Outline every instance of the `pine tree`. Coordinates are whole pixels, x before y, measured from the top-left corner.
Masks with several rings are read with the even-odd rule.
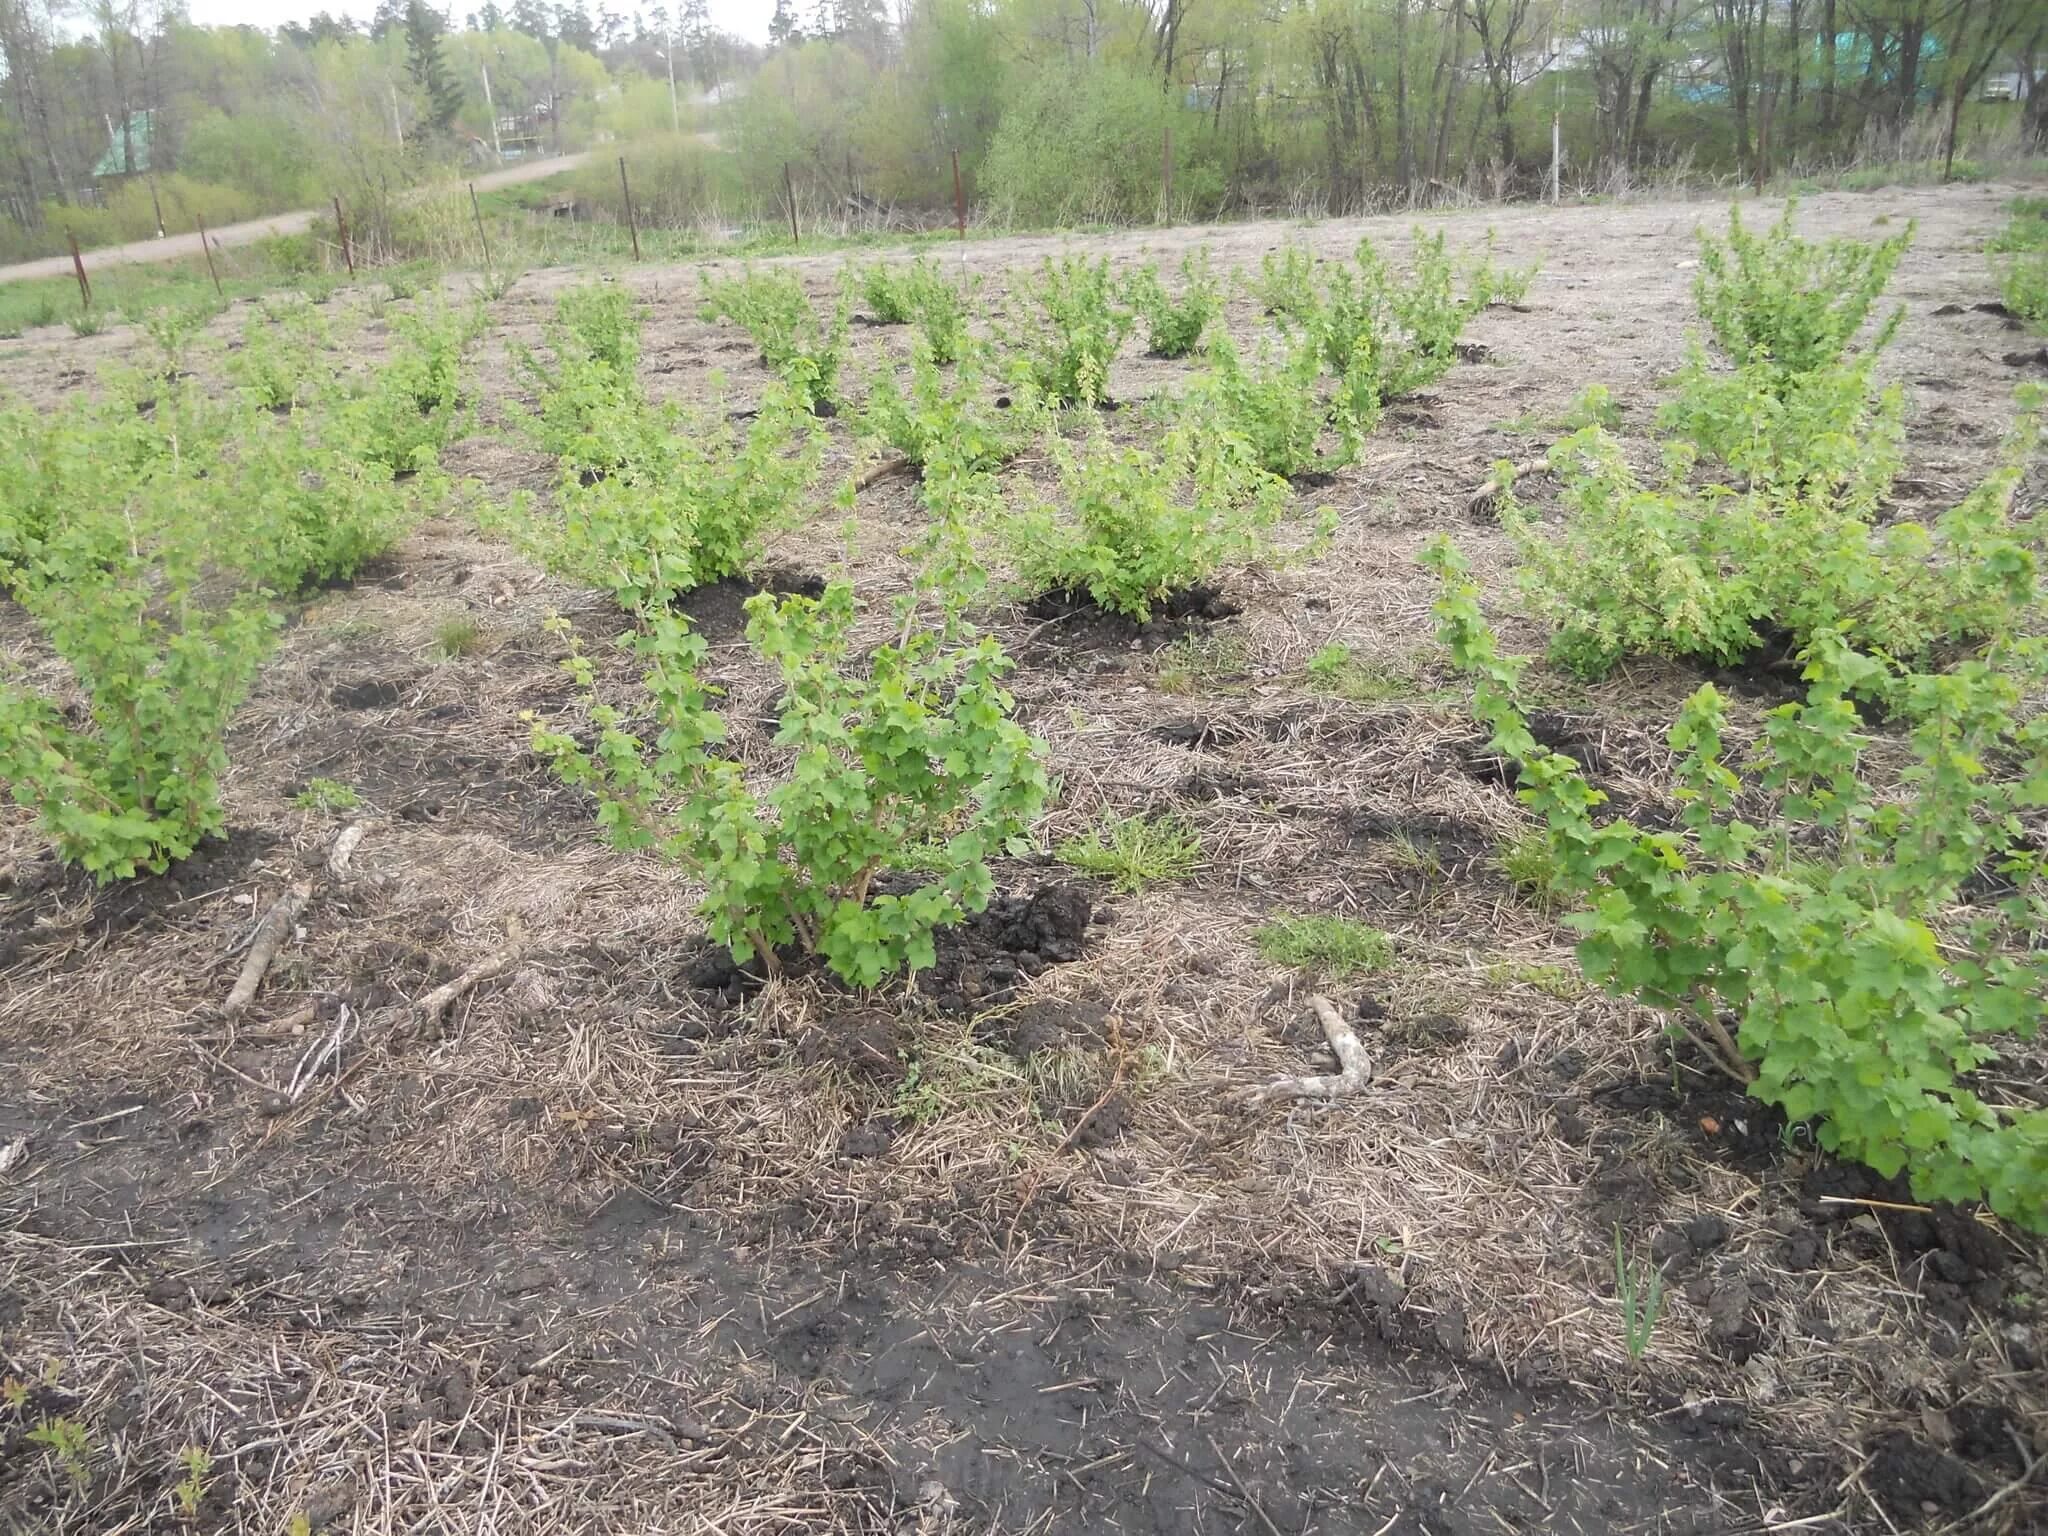
[[[802,40],[802,33],[792,0],[777,0],[768,30],[771,46],[781,46]]]
[[[426,122],[434,132],[444,134],[451,130],[463,104],[463,95],[450,73],[441,48],[442,21],[422,0],[407,0],[405,18],[408,70],[425,104]]]

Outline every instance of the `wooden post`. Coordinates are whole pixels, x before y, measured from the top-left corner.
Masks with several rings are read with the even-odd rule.
[[[1162,192],[1161,215],[1163,224],[1171,225],[1173,221],[1172,205],[1173,191],[1173,157],[1171,127],[1169,122],[1163,129],[1162,170]]]
[[[216,289],[217,297],[224,297],[221,284],[213,257],[208,234],[202,217],[196,220],[203,251],[210,276]]]
[[[474,217],[478,228],[487,276],[494,274],[494,265],[489,247],[487,234],[480,210],[480,204],[473,181],[467,185],[471,197]]]
[[[1561,201],[1561,122],[1560,115],[1554,111],[1552,129],[1552,156],[1550,182],[1551,201],[1555,205]]]
[[[797,207],[794,196],[793,183],[788,162],[784,161],[783,169],[788,211],[793,244],[800,244],[800,234]]]
[[[959,238],[964,241],[966,230],[964,196],[960,171],[958,150],[954,147],[952,154],[953,183],[956,208],[956,221]]]
[[[626,159],[622,155],[618,161],[626,219],[628,224],[632,247],[633,259],[637,262],[642,258],[637,235],[637,228],[627,174]]]
[[[337,223],[338,234],[348,272],[352,279],[355,275],[351,243],[339,197],[335,196],[332,201]]]
[[[74,265],[74,269],[81,294],[83,307],[89,309],[91,305],[91,293],[75,234],[67,229],[67,236]]]

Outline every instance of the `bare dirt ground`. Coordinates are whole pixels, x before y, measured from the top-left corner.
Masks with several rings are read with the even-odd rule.
[[[26,1139],[0,1184],[0,1366],[31,1389],[0,1412],[0,1511],[22,1529],[167,1530],[180,1447],[207,1446],[215,1466],[197,1529],[394,1531],[1373,1533],[2042,1530],[2048,1503],[2024,1476],[2048,1441],[2042,1247],[1971,1213],[1915,1211],[1668,1051],[1651,1015],[1582,989],[1557,915],[1518,893],[1497,862],[1522,816],[1431,644],[1421,544],[1448,528],[1480,566],[1514,643],[1506,539],[1464,507],[1494,459],[1530,457],[1581,387],[1605,382],[1638,434],[1685,351],[1697,203],[1451,216],[1454,244],[1497,230],[1502,258],[1544,267],[1524,306],[1479,317],[1472,361],[1391,414],[1361,461],[1302,499],[1341,514],[1325,559],[1233,578],[1234,619],[1086,644],[1008,601],[985,617],[1022,662],[1013,689],[1061,781],[1046,844],[1111,811],[1172,810],[1201,833],[1196,877],[1118,896],[1040,858],[1001,867],[1004,899],[919,989],[856,1000],[801,980],[735,999],[699,944],[687,880],[597,844],[588,807],[531,758],[521,711],[576,718],[543,617],[558,609],[599,649],[622,618],[451,515],[422,526],[383,568],[303,606],[231,741],[230,839],[167,877],[100,894],[51,865],[21,817],[0,820],[0,1147]],[[1887,365],[1911,396],[1910,464],[1898,515],[1946,507],[1991,462],[2019,379],[1981,251],[2008,188],[1816,196],[1802,211],[1807,233],[1920,226],[1893,290],[1909,313]],[[1280,910],[1355,915],[1394,935],[1394,967],[1332,993],[1368,1025],[1372,1087],[1329,1108],[1233,1108],[1230,1091],[1314,1064],[1308,979],[1262,961],[1250,934]],[[1698,676],[1640,666],[1592,690],[1552,677],[1544,727],[1627,805],[1663,801],[1662,722]],[[649,307],[642,368],[655,392],[750,405],[764,378],[742,336],[698,321],[694,268],[619,273]],[[1242,268],[1289,239],[1340,255],[1365,231],[1403,255],[1406,219],[966,244],[992,314],[1011,271],[1065,247],[1168,262],[1197,245]],[[511,289],[478,351],[479,431],[447,457],[494,496],[549,487],[552,469],[503,428],[511,343],[533,343],[570,273],[540,272]],[[920,513],[910,484],[863,491],[851,550],[829,505],[771,552],[784,574],[851,571],[882,629]],[[0,385],[49,399],[146,344],[131,326],[86,339],[48,330],[0,348]],[[693,599],[742,753],[762,755],[774,686],[740,641],[733,590]],[[255,1010],[233,1027],[217,1017],[253,919],[298,879],[315,891]],[[1615,1228],[1666,1274],[1666,1310],[1640,1363],[1624,1349],[1612,1261]],[[1388,684],[1373,704],[1311,693],[1301,668],[1330,641],[1351,645]],[[1149,431],[1142,404],[1186,375],[1131,348],[1111,379],[1119,435]],[[57,1413],[89,1426],[91,1479],[81,1490],[23,1432]],[[515,944],[515,963],[435,1020],[417,1006],[434,985]],[[293,808],[314,777],[354,786],[360,811]],[[855,328],[860,371],[908,345],[900,332]],[[444,659],[434,638],[451,617],[480,627],[480,649]],[[342,875],[324,863],[344,825],[368,828]],[[331,1038],[342,1068],[288,1101]],[[793,261],[823,298],[842,263]]]

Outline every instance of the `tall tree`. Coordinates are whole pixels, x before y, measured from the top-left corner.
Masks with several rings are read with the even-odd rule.
[[[772,46],[784,46],[801,40],[803,35],[792,0],[775,0],[775,5],[768,29],[769,40]]]
[[[407,69],[422,99],[426,122],[434,133],[445,135],[451,130],[463,104],[463,93],[455,81],[443,55],[441,40],[444,23],[422,0],[407,0],[404,20],[407,58]]]

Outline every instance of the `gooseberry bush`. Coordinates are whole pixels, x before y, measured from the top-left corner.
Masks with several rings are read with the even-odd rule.
[[[1937,644],[1980,643],[2013,634],[2034,602],[2037,567],[2032,530],[2011,520],[2013,499],[2039,431],[2042,396],[2023,396],[2022,413],[2002,463],[1964,500],[1929,525],[1904,520],[1874,528],[1853,465],[1853,444],[1830,444],[1809,476],[1751,479],[1745,487],[1691,483],[1682,452],[1659,484],[1644,484],[1613,439],[1597,425],[1571,435],[1550,451],[1562,488],[1563,522],[1546,523],[1509,495],[1502,516],[1521,554],[1518,579],[1534,613],[1556,627],[1551,659],[1579,676],[1600,677],[1626,653],[1691,657],[1723,665],[1741,661],[1771,641],[1795,654],[1822,632],[1837,632],[1857,647],[1923,661]]]
[[[1191,391],[1190,406],[1205,426],[1231,433],[1244,443],[1254,463],[1267,473],[1284,478],[1341,466],[1353,457],[1373,421],[1361,422],[1342,391],[1334,405],[1322,398],[1320,356],[1313,342],[1299,342],[1276,357],[1270,355],[1248,364],[1227,336],[1219,336],[1210,346],[1211,371]],[[1337,452],[1327,457],[1318,452],[1327,426],[1337,429]],[[1376,421],[1378,400],[1369,390],[1368,408]]]
[[[820,446],[809,411],[794,388],[771,385],[757,410],[741,420],[716,407],[698,410],[647,401],[637,381],[638,319],[628,296],[615,289],[595,287],[566,294],[551,331],[552,366],[528,358],[524,367],[539,387],[539,406],[532,418],[536,440],[560,460],[562,472],[552,512],[527,504],[508,513],[514,537],[549,569],[608,591],[627,610],[661,609],[697,586],[740,574],[757,556],[763,539],[797,514],[800,495],[815,470]]]
[[[1796,204],[1789,202],[1779,221],[1760,237],[1745,227],[1738,207],[1731,207],[1725,241],[1702,230],[1695,293],[1700,312],[1721,347],[1735,362],[1765,361],[1780,379],[1811,373],[1841,360],[1883,292],[1915,234],[1913,224],[1881,243],[1834,238],[1817,244],[1802,240],[1793,230]],[[1890,341],[1903,317],[1902,307],[1883,322],[1866,350],[1877,352]]]
[[[1208,579],[1227,566],[1289,553],[1273,537],[1295,508],[1286,482],[1260,468],[1244,440],[1185,421],[1169,431],[1157,450],[1116,447],[1099,428],[1079,447],[1055,437],[1049,445],[1059,472],[1064,507],[1042,500],[1011,515],[1005,530],[1021,575],[1041,588],[1085,596],[1104,609],[1145,623],[1155,604]],[[1325,512],[1303,550],[1320,548],[1334,528],[1333,516]]]
[[[2035,1230],[2048,1229],[2048,1109],[1986,1076],[2005,1040],[2032,1038],[2048,1008],[2048,905],[2041,850],[2023,836],[2019,816],[2048,804],[2048,720],[2027,705],[2048,678],[2048,646],[2037,636],[2012,637],[1948,672],[1928,673],[1856,651],[1834,629],[1814,633],[1806,650],[1807,697],[1771,711],[1754,746],[1732,763],[1722,696],[1708,684],[1686,701],[1668,737],[1678,761],[1680,825],[1656,831],[1602,813],[1605,796],[1586,782],[1576,761],[1538,745],[1518,701],[1523,663],[1499,655],[1463,557],[1442,539],[1424,557],[1442,582],[1436,621],[1454,662],[1475,681],[1474,716],[1492,731],[1492,749],[1519,765],[1520,797],[1547,827],[1556,893],[1577,902],[1578,960],[1591,982],[1654,1008],[1752,1095],[1815,1127],[1822,1148],[1907,1180],[1916,1199],[1984,1200],[1995,1213]],[[1869,769],[1859,699],[1881,706],[1910,749],[1909,764],[1888,783]]]
[[[708,323],[729,318],[744,328],[759,350],[761,363],[775,372],[809,409],[828,409],[837,403],[837,382],[846,347],[847,313],[844,303],[836,305],[830,317],[822,320],[812,307],[800,280],[786,271],[756,272],[750,269],[735,278],[705,277],[702,316]]]
[[[1065,256],[1056,263],[1047,257],[1036,277],[1026,281],[1023,289],[1033,308],[1020,341],[1036,388],[1056,404],[1094,404],[1105,398],[1110,367],[1137,317],[1121,300],[1106,257],[1091,261],[1078,256]]]
[[[39,543],[30,561],[14,570],[12,591],[44,645],[68,667],[72,686],[36,681],[16,662],[0,671],[0,776],[18,805],[34,810],[61,858],[106,881],[164,869],[223,827],[219,781],[225,765],[224,732],[272,642],[277,620],[256,593],[227,591],[209,580],[201,551],[192,540],[170,540],[147,552],[138,547],[125,520],[116,511],[80,513]]]
[[[1468,321],[1491,301],[1499,285],[1508,279],[1495,272],[1485,252],[1467,262],[1462,276],[1441,231],[1427,236],[1417,230],[1411,269],[1405,278],[1397,275],[1369,239],[1361,239],[1350,263],[1284,263],[1266,274],[1264,296],[1285,331],[1305,338],[1316,347],[1326,369],[1341,380],[1354,412],[1410,394],[1439,380],[1457,360],[1457,344]],[[1529,275],[1515,274],[1513,280],[1525,287]]]
[[[888,445],[921,471],[937,457],[974,472],[995,469],[1020,454],[1046,424],[1046,410],[1027,380],[1009,390],[1007,406],[995,404],[1000,394],[976,353],[964,354],[951,374],[945,373],[921,339],[913,346],[907,389],[886,362],[872,379],[862,413],[863,432]]]
[[[1047,788],[1039,744],[1012,720],[1013,702],[999,681],[1011,664],[995,640],[968,632],[955,615],[930,627],[903,613],[898,639],[871,648],[855,641],[856,611],[850,586],[834,582],[821,598],[756,596],[747,603],[749,642],[783,677],[776,744],[787,767],[772,779],[751,783],[741,763],[720,751],[727,728],[701,675],[707,647],[678,616],[662,614],[629,640],[643,661],[654,745],[641,722],[591,698],[596,745],[537,725],[533,745],[568,782],[593,792],[605,834],[616,847],[649,849],[689,870],[706,888],[701,908],[711,937],[740,962],[778,973],[790,952],[816,957],[851,986],[871,987],[898,971],[933,966],[935,932],[987,907],[994,888],[988,862],[1020,840],[1042,806]],[[588,697],[595,681],[591,662],[573,648],[565,665]]]
[[[1133,272],[1126,280],[1127,302],[1144,321],[1147,353],[1160,358],[1181,358],[1195,351],[1212,322],[1223,313],[1222,288],[1212,272],[1207,251],[1202,249],[1182,258],[1179,293],[1168,293],[1155,268],[1149,264]]]
[[[963,286],[948,278],[933,259],[921,255],[905,266],[870,265],[849,278],[876,323],[886,325],[914,324],[933,361],[943,364],[954,362],[968,346],[967,310],[980,279],[970,277]]]

